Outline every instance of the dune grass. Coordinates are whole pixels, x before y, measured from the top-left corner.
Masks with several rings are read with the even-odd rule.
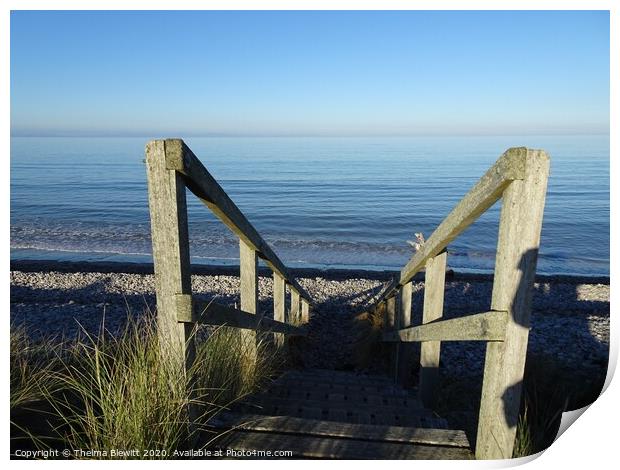
[[[526,364],[522,400],[523,400],[513,455],[515,457],[521,457],[540,452],[552,445],[558,431],[563,411],[578,409],[588,405],[597,399],[602,389],[606,373],[603,369],[592,371],[568,369],[558,363],[554,358],[539,354],[529,358]]]
[[[555,400],[549,400],[548,393],[544,394],[525,390],[523,398],[523,403],[517,426],[514,448],[513,449],[513,458],[524,457],[543,451],[552,444],[557,433],[559,424],[564,407],[558,405]]]
[[[526,406],[523,413],[519,417],[517,427],[513,452],[513,458],[525,457],[536,453],[535,446],[532,437],[532,433],[533,431],[529,422],[528,421],[528,411]]]
[[[59,342],[51,339],[44,339],[37,341],[32,341],[27,335],[23,326],[11,325],[10,344],[10,410],[26,406],[44,399],[42,384],[46,383],[47,390],[53,390],[58,384],[53,378],[52,372],[57,364]]]
[[[51,432],[45,436],[30,432],[31,441],[37,446],[47,446],[50,441],[61,443],[64,448],[93,450],[100,456],[111,449],[157,449],[156,453],[136,456],[140,458],[163,458],[173,456],[174,451],[200,445],[200,431],[212,416],[231,403],[260,386],[272,373],[279,363],[279,351],[266,340],[257,341],[257,362],[249,361],[247,343],[236,329],[222,327],[201,332],[202,340],[197,341],[196,357],[192,367],[186,371],[182,362],[171,360],[170,345],[163,344],[158,337],[154,321],[128,321],[126,328],[117,336],[102,331],[95,337],[84,333],[76,340],[55,345],[46,340],[29,354],[20,353],[28,339],[22,330],[13,330],[11,336],[11,407],[17,409],[34,400],[45,402]],[[28,422],[12,423],[29,434]]]

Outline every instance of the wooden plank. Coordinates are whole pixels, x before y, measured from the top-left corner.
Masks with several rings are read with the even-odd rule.
[[[391,379],[385,380],[368,380],[361,376],[355,381],[347,379],[342,379],[338,377],[329,378],[305,376],[301,375],[300,376],[287,373],[275,381],[278,383],[301,382],[309,385],[331,387],[338,386],[363,389],[368,389],[369,387],[388,388],[393,388],[402,391],[402,393],[409,393],[400,387],[396,387]]]
[[[357,382],[361,380],[368,381],[374,381],[372,380],[387,382],[390,380],[386,375],[372,374],[356,371],[348,371],[329,369],[323,369],[313,368],[311,369],[307,369],[291,370],[285,373],[288,375],[297,375],[312,378],[322,378],[326,377],[330,380],[335,379],[353,381]]]
[[[329,376],[331,377],[336,376],[342,378],[348,378],[357,379],[361,377],[367,379],[372,379],[374,378],[384,380],[388,379],[386,376],[378,374],[368,374],[353,370],[338,370],[332,369],[313,368],[307,369],[292,370],[286,373],[291,373],[302,374],[306,376]]]
[[[176,363],[188,370],[192,368],[196,355],[194,336],[194,324],[190,322],[178,323],[178,317],[187,313],[185,309],[188,296],[191,317],[191,274],[185,185],[180,175],[166,168],[166,163],[169,150],[163,141],[154,141],[146,145],[146,161],[149,207],[157,308],[157,328],[159,343],[162,353],[172,363]],[[187,390],[189,401],[188,412],[190,418],[188,428],[190,442],[194,442],[198,435],[195,423],[200,412],[196,404],[196,393],[192,381],[188,381]]]
[[[184,182],[179,174],[166,168],[166,160],[169,149],[164,141],[153,141],[146,145],[146,160],[149,207],[154,264],[158,330],[163,347],[181,361],[185,360],[187,368],[191,367],[195,353],[192,338],[193,325],[189,323],[178,323],[177,294],[191,295],[191,285],[187,212]]]
[[[195,308],[201,312],[200,317],[197,321],[200,323],[212,325],[228,326],[243,329],[256,330],[279,333],[290,335],[303,336],[306,334],[304,329],[288,324],[276,321],[266,317],[260,319],[254,314],[230,307],[221,305],[213,302],[206,302],[194,301]]]
[[[443,221],[402,270],[399,282],[401,286],[410,280],[425,264],[427,259],[435,256],[445,249],[448,244],[466,228],[470,225],[484,212],[496,202],[510,182],[524,177],[524,165],[523,156],[528,150],[524,148],[512,148],[507,150],[464,197]]]
[[[390,286],[379,299],[378,302],[392,295],[398,288],[411,280],[425,265],[427,259],[435,256],[445,249],[449,243],[461,233],[500,198],[505,188],[514,180],[523,180],[525,173],[524,157],[527,152],[527,148],[510,148],[496,162],[478,181],[446,217],[401,271],[398,282]]]
[[[471,452],[467,449],[452,447],[413,445],[397,443],[372,442],[349,439],[319,438],[312,436],[244,431],[234,431],[225,436],[223,440],[218,442],[218,446],[240,450],[268,449],[272,451],[291,451],[293,455],[283,458],[314,458],[355,460],[386,459],[407,459],[440,460],[472,459]]]
[[[323,382],[329,385],[334,384],[347,384],[357,386],[363,386],[373,384],[387,386],[391,385],[391,379],[386,376],[372,375],[339,371],[333,371],[318,372],[313,369],[308,370],[292,370],[287,372],[277,380],[289,378],[296,380],[301,380],[317,382],[318,383]]]
[[[241,310],[248,313],[257,315],[257,325],[261,318],[258,314],[258,258],[255,249],[240,238],[239,242],[240,254],[240,302]],[[254,329],[242,329],[239,333],[243,339],[244,349],[248,361],[255,362],[257,353],[256,344],[256,334]]]
[[[307,400],[324,400],[331,396],[341,396],[346,402],[355,403],[366,405],[376,403],[392,406],[403,406],[407,407],[412,406],[414,402],[420,403],[418,399],[407,395],[385,394],[380,390],[363,391],[361,390],[344,390],[330,389],[323,387],[314,387],[310,388],[302,387],[294,387],[290,385],[279,385],[270,385],[269,392],[277,396]]]
[[[300,321],[300,295],[294,288],[290,288],[290,294],[291,298],[290,301],[291,305],[290,306],[290,313],[288,321],[290,323],[298,324]]]
[[[307,323],[309,322],[310,314],[310,306],[306,299],[302,299],[301,302],[301,319],[302,323]]]
[[[292,388],[297,387],[302,390],[311,388],[318,391],[345,393],[353,393],[380,394],[384,396],[390,395],[398,397],[409,396],[408,392],[398,387],[394,386],[393,381],[388,384],[359,384],[359,385],[348,383],[330,383],[299,379],[298,380],[292,379],[279,379],[276,384]]]
[[[396,297],[394,296],[387,299],[386,304],[386,330],[390,330],[395,328],[396,312]]]
[[[386,314],[385,331],[388,332],[392,331],[396,328],[397,310],[397,296],[393,296],[386,299]],[[390,353],[389,362],[389,374],[395,382],[396,378],[398,365],[398,344],[390,346],[389,355]]]
[[[322,410],[337,409],[344,410],[348,412],[356,412],[362,405],[359,403],[353,403],[344,399],[344,395],[340,394],[331,394],[329,398],[325,400],[313,400],[309,399],[303,400],[299,398],[288,398],[280,396],[273,396],[268,391],[264,394],[258,394],[251,396],[244,400],[243,404],[268,408],[272,407],[291,406],[318,408]],[[410,400],[407,406],[403,405],[385,405],[381,403],[369,404],[364,405],[364,411],[379,416],[383,414],[389,414],[401,416],[401,417],[412,416],[418,417],[423,415],[432,416],[431,412],[423,408],[421,403],[417,400]]]
[[[397,382],[405,386],[410,386],[411,382],[410,378],[410,374],[412,366],[413,350],[414,345],[407,343],[397,344],[398,351],[397,355],[398,359],[398,371]],[[412,283],[408,282],[401,288],[400,293],[398,324],[398,328],[401,329],[411,326],[412,304]]]
[[[521,392],[529,331],[532,291],[535,274],[549,168],[549,158],[543,150],[528,150],[519,154],[525,165],[525,180],[515,181],[506,189],[503,197],[500,221],[491,308],[509,311],[505,342],[487,345],[476,451],[476,456],[481,459],[495,459],[512,457],[521,397]]]
[[[368,441],[391,442],[396,442],[412,444],[422,444],[464,448],[469,449],[470,445],[465,433],[459,430],[452,430],[402,427],[393,426],[356,424],[315,420],[284,416],[269,417],[262,415],[242,414],[226,412],[217,414],[215,419],[218,427],[233,428],[244,430],[266,432],[279,432],[289,434],[297,434],[338,438],[350,438]]]
[[[400,292],[400,296],[398,322],[398,326],[400,329],[411,326],[412,304],[412,295],[413,289],[412,284],[413,283],[409,282],[402,286]]]
[[[508,315],[506,311],[490,311],[447,320],[437,321],[422,325],[403,329],[398,331],[384,333],[382,341],[413,341],[417,342],[424,341],[504,341],[506,326]]]
[[[165,144],[168,150],[167,155],[167,168],[178,172],[185,176],[185,182],[190,191],[211,209],[214,214],[242,240],[256,251],[258,255],[268,264],[272,271],[277,272],[300,293],[303,298],[311,301],[309,294],[302,288],[277,256],[222,188],[199,160],[181,139],[166,139]]]
[[[377,304],[382,301],[386,299],[388,295],[392,295],[399,287],[399,276],[397,277],[393,277],[382,289],[378,297]]]
[[[285,322],[285,300],[286,289],[285,280],[279,273],[275,272],[273,274],[273,298],[274,320],[283,323]],[[280,346],[284,344],[284,336],[278,333],[274,335],[274,342]]]
[[[426,267],[423,315],[422,323],[426,324],[439,319],[443,316],[443,310],[445,286],[445,275],[447,259],[447,254],[445,251],[427,260]],[[435,407],[438,395],[441,341],[426,341],[421,343],[420,358],[419,396],[423,404],[431,409]]]
[[[288,400],[279,403],[253,404],[241,404],[235,408],[240,413],[256,413],[273,416],[286,416],[344,422],[352,424],[364,424],[438,429],[447,428],[447,424],[444,420],[435,417],[427,412],[421,411],[416,413],[410,412],[403,413],[395,409],[379,410],[373,408],[344,406],[346,407],[335,406],[328,408],[317,408],[313,402],[297,402]]]

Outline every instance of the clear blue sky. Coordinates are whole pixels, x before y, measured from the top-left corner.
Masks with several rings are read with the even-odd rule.
[[[605,12],[262,12],[11,12],[11,123],[13,135],[356,135],[608,133],[609,127],[609,14]]]

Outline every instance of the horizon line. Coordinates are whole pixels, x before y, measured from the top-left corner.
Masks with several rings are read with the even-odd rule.
[[[151,137],[155,135],[162,135],[172,136],[164,138],[183,138],[179,136],[189,138],[193,137],[202,138],[320,138],[399,138],[422,137],[492,137],[515,136],[570,136],[574,135],[585,136],[610,136],[610,131],[585,131],[581,132],[569,131],[555,132],[551,131],[541,132],[512,132],[493,132],[489,133],[477,132],[467,133],[463,132],[445,133],[436,132],[401,134],[350,134],[345,133],[341,134],[306,133],[292,134],[276,133],[272,134],[200,133],[169,132],[165,133],[84,133],[30,133],[24,132],[10,133],[10,137],[23,138],[50,137],[65,138],[69,137],[78,138],[126,138]]]

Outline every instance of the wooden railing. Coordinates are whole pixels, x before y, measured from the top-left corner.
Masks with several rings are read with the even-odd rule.
[[[421,341],[419,391],[421,401],[431,407],[438,394],[438,373],[441,341],[485,341],[487,345],[476,444],[476,457],[483,459],[511,458],[514,445],[529,331],[532,290],[535,274],[550,160],[544,151],[513,148],[506,151],[455,207],[381,294],[375,307],[385,310],[385,332],[382,340],[396,343],[393,353],[394,372],[398,380],[403,380],[411,366],[410,345]],[[446,246],[501,197],[502,203],[490,311],[442,321],[447,255]],[[412,278],[425,268],[425,284],[422,325],[411,326]]]
[[[195,348],[193,339],[194,325],[200,323],[240,328],[246,338],[250,357],[256,354],[256,330],[267,330],[273,332],[277,342],[283,342],[283,335],[305,335],[305,329],[289,323],[304,323],[309,320],[311,300],[309,294],[303,289],[270,247],[189,148],[179,138],[150,141],[146,147],[146,158],[158,318],[158,331],[180,360],[190,365],[194,358]],[[212,303],[199,302],[192,298],[186,188],[202,201],[239,238],[240,260],[240,309]],[[258,258],[262,258],[273,273],[274,319],[265,318],[258,310]],[[291,296],[290,312],[285,311],[286,285]]]
[[[375,308],[383,308],[386,314],[383,341],[394,343],[393,374],[402,381],[411,367],[411,347],[414,342],[421,342],[419,394],[425,405],[432,406],[438,391],[438,373],[441,341],[485,341],[487,345],[476,447],[476,458],[511,458],[515,438],[529,330],[531,303],[550,160],[543,151],[514,148],[505,152],[448,215],[378,298]],[[174,345],[173,350],[179,359],[191,365],[194,355],[193,333],[196,322],[241,328],[255,352],[255,330],[266,330],[274,333],[279,342],[284,334],[304,335],[304,329],[289,323],[308,322],[311,302],[309,295],[290,274],[282,262],[181,139],[154,140],[146,146],[146,156],[159,329],[161,337]],[[461,233],[501,197],[502,203],[491,305],[489,311],[442,321],[448,244]],[[195,195],[238,236],[240,252],[240,309],[196,301],[192,298],[186,196],[186,187]],[[264,318],[258,311],[258,258],[263,259],[273,272],[274,319]],[[412,278],[424,268],[426,273],[422,325],[411,325]],[[290,289],[291,303],[289,316],[285,310],[286,285]]]

